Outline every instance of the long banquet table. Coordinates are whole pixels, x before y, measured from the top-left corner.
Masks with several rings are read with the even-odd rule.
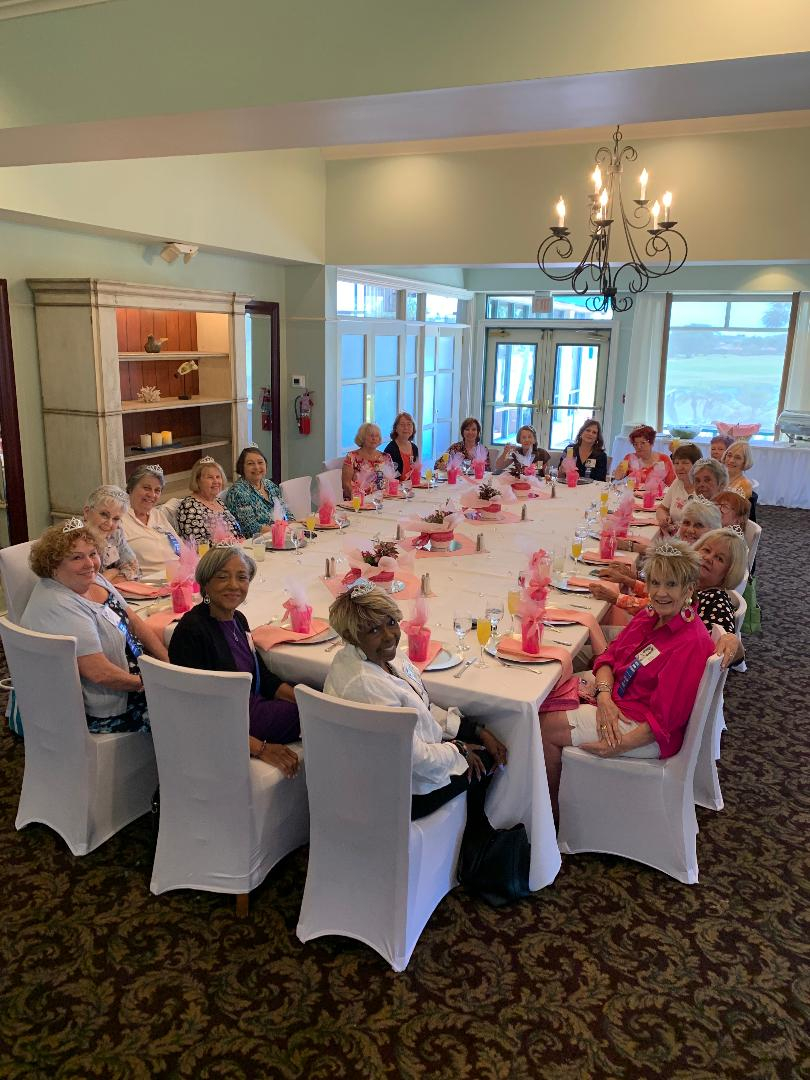
[[[560,663],[543,664],[537,673],[487,657],[486,667],[470,666],[458,680],[453,677],[459,669],[424,673],[424,682],[432,700],[443,708],[455,704],[462,712],[486,723],[509,748],[509,765],[495,776],[487,800],[487,812],[495,828],[524,822],[532,842],[530,885],[536,891],[552,882],[561,866],[545,773],[537,710],[560,676]],[[483,532],[486,551],[465,555],[417,558],[415,574],[429,573],[432,593],[429,624],[433,635],[454,650],[453,611],[466,610],[474,617],[484,614],[488,597],[505,598],[534,549],[569,544],[574,530],[604,485],[594,484],[572,490],[558,485],[556,499],[528,501],[528,521],[502,524],[466,522],[457,530],[473,538]],[[282,614],[286,579],[292,577],[309,582],[309,599],[316,617],[326,617],[332,596],[321,580],[327,556],[337,556],[364,538],[394,539],[398,522],[444,504],[453,489],[444,483],[431,490],[417,490],[411,500],[386,500],[381,512],[349,512],[350,527],[339,532],[322,532],[300,552],[268,550],[243,609],[253,628]],[[327,645],[283,645],[262,654],[270,669],[289,682],[301,682],[321,690],[334,653],[326,653]],[[599,618],[607,605],[588,596],[551,591],[548,606],[566,607],[571,601],[585,605]],[[568,644],[573,657],[588,641],[588,629],[579,625],[545,631]],[[474,631],[466,639],[472,650],[478,649]],[[405,600],[399,604],[408,615],[414,602]],[[500,630],[508,629],[510,617],[506,614]]]

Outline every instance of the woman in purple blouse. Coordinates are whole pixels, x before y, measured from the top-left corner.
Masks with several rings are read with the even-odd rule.
[[[187,612],[177,625],[169,645],[169,659],[173,664],[212,671],[241,671],[252,675],[249,738],[251,756],[278,767],[287,777],[295,776],[300,760],[287,744],[300,739],[300,723],[292,686],[281,681],[269,671],[255,648],[246,618],[237,608],[245,600],[256,569],[254,561],[238,546],[212,548],[198,563],[196,574],[204,602]]]

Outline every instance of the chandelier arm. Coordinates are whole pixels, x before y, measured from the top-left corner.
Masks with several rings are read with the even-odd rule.
[[[666,267],[658,271],[653,267],[649,267],[650,277],[659,278],[675,272],[684,265],[688,254],[688,247],[686,239],[680,232],[674,229],[669,229],[658,234],[651,236],[646,246],[646,252],[650,257],[666,253],[667,259]],[[673,252],[673,248],[670,238],[676,236],[683,246],[683,252],[679,258]]]

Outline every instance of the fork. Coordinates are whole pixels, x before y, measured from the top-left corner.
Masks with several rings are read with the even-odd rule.
[[[344,644],[343,640],[339,637],[336,641],[330,644],[323,650],[327,653],[331,652],[339,647]]]
[[[523,665],[520,669],[540,675],[545,674],[541,669],[540,669]],[[512,669],[516,666],[498,657],[498,663],[502,666]]]

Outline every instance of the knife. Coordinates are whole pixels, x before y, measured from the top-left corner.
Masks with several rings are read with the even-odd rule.
[[[474,657],[467,660],[453,677],[458,680],[470,666],[476,662],[476,658]]]

